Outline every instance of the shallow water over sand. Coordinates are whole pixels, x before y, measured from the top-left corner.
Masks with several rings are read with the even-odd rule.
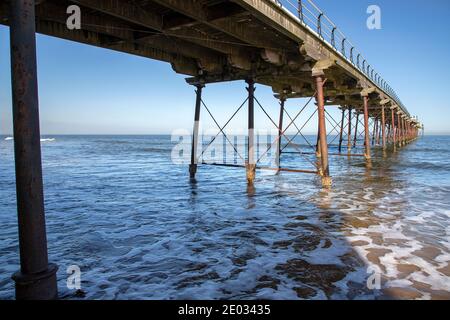
[[[314,175],[290,173],[275,174],[258,170],[254,189],[247,186],[243,169],[200,166],[196,183],[189,183],[187,166],[172,164],[170,160],[172,145],[169,136],[57,136],[55,140],[42,141],[49,252],[50,260],[59,265],[58,277],[61,296],[68,299],[77,298],[72,290],[66,289],[67,266],[79,265],[82,272],[82,288],[89,299],[369,299],[450,298],[450,197],[450,137],[428,137],[422,138],[383,160],[382,151],[376,151],[370,169],[362,158],[330,157],[334,185],[331,190],[323,190]],[[13,158],[13,140],[0,139],[0,288],[0,299],[13,299],[13,284],[9,276],[19,268]],[[381,273],[381,289],[368,289],[367,280],[374,270]],[[285,154],[282,162],[288,167],[304,167],[295,154]]]

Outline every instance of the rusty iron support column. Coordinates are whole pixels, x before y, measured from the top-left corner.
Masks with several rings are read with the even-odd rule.
[[[195,176],[197,172],[198,159],[197,158],[198,143],[199,131],[200,116],[202,97],[202,90],[204,86],[203,84],[196,84],[196,101],[195,108],[194,123],[192,139],[191,158],[191,162],[189,167],[190,177],[191,179],[195,179]]]
[[[375,116],[373,125],[372,138],[372,145],[376,145],[375,144],[376,141],[375,141],[377,133],[377,119]]]
[[[353,147],[356,147],[356,145],[358,137],[358,133],[359,119],[359,114],[357,111],[356,116],[355,132],[354,134]]]
[[[404,132],[404,140],[405,146],[408,142],[408,138],[407,125],[406,117],[403,118]]]
[[[408,125],[409,139],[412,140],[413,138],[412,129],[411,125],[412,126],[411,122],[410,121]]]
[[[352,125],[352,108],[353,107],[349,106],[348,113],[348,129],[347,150],[350,155],[351,151],[352,147],[351,148],[351,143]]]
[[[44,203],[40,138],[38,91],[37,75],[35,25],[35,0],[17,0],[10,2],[10,28],[11,62],[14,139],[16,182],[20,259],[20,270],[13,275],[15,283],[16,299],[57,299],[56,265],[48,262],[46,229]]]
[[[409,121],[408,126],[409,138],[411,142],[413,140],[412,127],[411,121],[410,123]]]
[[[380,145],[380,119],[377,115],[376,121],[375,138],[375,145]]]
[[[407,144],[409,139],[408,138],[408,130],[406,116],[403,121],[404,121],[405,138],[405,144]]]
[[[414,138],[414,136],[412,124],[411,122],[409,126],[410,130],[410,139],[413,140]]]
[[[403,147],[405,144],[405,132],[404,123],[403,114],[400,119],[401,125],[401,141]]]
[[[400,122],[401,138],[401,145],[403,146],[405,145],[404,141],[405,143],[404,125],[403,120],[403,116],[402,114],[400,118]]]
[[[249,184],[253,184],[255,177],[256,169],[255,154],[254,139],[255,141],[254,132],[254,99],[255,83],[253,79],[247,79],[248,89],[247,87],[248,95],[248,161],[246,165],[246,172],[247,180]]]
[[[394,143],[394,139],[395,129],[394,124],[391,120],[390,122],[390,126],[389,124],[390,128],[389,135],[389,140],[388,144],[392,144]]]
[[[368,95],[364,95],[366,96],[363,96],[364,104],[364,123],[365,129],[364,127],[365,133],[365,157],[368,161],[369,160],[371,159],[370,142],[369,123],[369,116],[368,107],[369,99]]]
[[[401,147],[402,145],[402,134],[401,117],[399,112],[397,113],[398,131],[398,146]]]
[[[411,122],[409,127],[410,129],[410,139],[413,140],[414,139],[413,134],[412,124]]]
[[[408,134],[408,126],[406,118],[403,119],[404,123],[405,137],[405,144],[408,144],[408,139],[409,141]]]
[[[381,120],[379,117],[378,121],[377,136],[377,145],[381,145],[382,137],[382,133]]]
[[[283,129],[284,110],[286,98],[283,96],[281,97],[280,98],[280,112],[279,116],[278,133],[277,148],[276,153],[277,151],[276,158],[276,164],[279,170],[281,167],[281,160],[282,146],[281,141],[282,143]]]
[[[386,120],[386,147],[391,141],[392,126],[389,120],[389,118],[384,119]]]
[[[405,119],[405,123],[407,136],[407,140],[408,144],[410,142],[410,138],[409,133],[410,135],[409,128],[409,124],[410,126],[409,121],[409,119]]]
[[[382,146],[384,150],[386,147],[386,124],[385,111],[385,107],[383,104],[382,109],[382,122],[381,126],[382,136]]]
[[[409,124],[410,126],[409,121],[409,119],[405,119],[406,133],[406,135],[407,143],[411,142],[410,141],[410,137]]]
[[[394,151],[396,147],[396,143],[397,129],[395,123],[395,113],[394,108],[391,109],[392,125],[392,140],[394,148]]]
[[[320,140],[320,129],[318,125],[317,137],[316,144],[316,156],[317,158],[321,158]]]
[[[340,128],[340,132],[339,145],[339,152],[340,154],[342,150],[343,136],[344,125],[345,115],[345,110],[343,107],[342,112],[342,116]]]
[[[325,114],[325,110],[324,103],[325,105],[324,96],[324,89],[323,91],[324,80],[323,75],[315,75],[316,86],[317,94],[316,96],[318,109],[319,127],[319,141],[321,156],[321,167],[322,183],[325,188],[331,186],[332,182],[329,172],[328,153],[328,148],[326,127]]]

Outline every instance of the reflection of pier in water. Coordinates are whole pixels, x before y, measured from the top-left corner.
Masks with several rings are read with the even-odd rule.
[[[331,186],[328,155],[329,139],[338,139],[338,154],[342,153],[344,139],[347,134],[347,156],[364,156],[369,162],[371,157],[371,144],[379,144],[383,148],[403,146],[417,137],[420,124],[411,116],[394,91],[368,63],[363,56],[327,16],[309,0],[299,1],[299,7],[287,7],[288,1],[262,0],[203,1],[185,0],[153,0],[149,1],[89,0],[48,1],[18,0],[0,3],[0,23],[10,26],[15,152],[21,270],[14,275],[17,298],[53,298],[57,296],[56,281],[56,265],[48,264],[42,180],[37,83],[35,32],[171,63],[176,72],[190,76],[187,82],[196,87],[195,119],[190,170],[191,179],[197,172],[197,144],[201,106],[213,116],[201,95],[207,84],[245,79],[249,95],[240,108],[247,107],[248,121],[247,156],[243,158],[249,184],[253,184],[258,163],[254,153],[254,112],[260,109],[270,120],[279,133],[273,144],[276,149],[278,162],[276,170],[307,171],[320,175],[323,185]],[[313,170],[281,168],[282,141],[292,142],[285,132],[290,128],[296,128],[299,136],[303,136],[301,126],[296,123],[314,99],[317,106],[306,122],[316,118],[318,135],[314,144],[309,143],[315,160],[310,162]],[[270,116],[255,95],[255,84],[271,86],[280,104],[278,122]],[[82,30],[69,30],[66,25],[67,7],[73,4],[80,5],[82,14]],[[286,99],[309,98],[308,104],[291,116],[284,107]],[[342,121],[335,121],[327,110],[333,104],[342,110]],[[353,153],[359,136],[363,136],[364,152]],[[291,144],[301,157],[307,156],[304,151]],[[226,125],[216,123],[222,133]]]

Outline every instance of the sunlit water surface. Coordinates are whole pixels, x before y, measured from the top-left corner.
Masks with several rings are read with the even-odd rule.
[[[450,298],[450,137],[424,137],[393,154],[390,150],[384,160],[382,151],[376,149],[369,169],[362,158],[330,157],[333,186],[332,190],[323,190],[313,174],[258,172],[254,189],[247,188],[244,169],[200,166],[196,183],[189,182],[187,166],[174,164],[170,161],[173,144],[168,136],[57,136],[42,142],[49,255],[50,260],[59,265],[58,284],[61,297],[67,299],[84,299],[66,287],[67,267],[77,264],[81,269],[82,289],[86,299],[427,299]],[[10,277],[19,267],[13,152],[13,141],[0,137],[0,299],[14,298],[14,286]],[[299,160],[299,154],[284,154],[283,165],[293,168],[306,168],[309,163]],[[381,279],[381,289],[368,288],[367,281],[373,284],[378,271]]]

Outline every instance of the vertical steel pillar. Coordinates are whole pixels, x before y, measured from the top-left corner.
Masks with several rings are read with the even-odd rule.
[[[386,146],[391,142],[392,126],[389,120],[389,118],[386,118]]]
[[[57,289],[56,276],[57,266],[48,262],[46,230],[42,173],[40,141],[39,116],[35,29],[35,0],[17,0],[10,2],[10,36],[11,54],[14,139],[18,220],[20,259],[21,269],[14,274],[16,299],[57,299]]]
[[[401,133],[402,139],[402,144],[404,147],[405,143],[405,134],[404,119],[402,114],[401,119],[401,129],[402,135]]]
[[[386,124],[385,111],[385,107],[383,104],[382,109],[382,122],[381,126],[382,134],[382,146],[384,150],[386,147]]]
[[[197,170],[197,164],[198,160],[197,158],[198,142],[199,130],[200,116],[202,97],[202,90],[204,86],[203,84],[196,84],[196,101],[195,108],[194,123],[192,139],[191,160],[190,167],[189,165],[190,178],[194,180]]]
[[[412,129],[412,124],[409,120],[408,125],[408,129],[410,142],[413,138]]]
[[[409,128],[410,136],[410,140],[414,139],[413,138],[413,134],[412,131],[413,131],[412,127],[412,123],[409,123]]]
[[[352,147],[351,148],[351,143],[352,125],[352,108],[353,107],[349,106],[348,115],[348,129],[347,150],[350,155],[351,151]]]
[[[316,142],[316,154],[317,158],[321,158],[320,140],[320,129],[318,125],[317,139]]]
[[[283,96],[281,97],[280,98],[280,111],[279,118],[278,133],[277,148],[276,153],[277,151],[276,158],[276,164],[280,170],[281,166],[281,160],[282,146],[283,126],[284,110],[286,98]]]
[[[409,133],[409,137],[411,141],[413,139],[412,135],[413,137],[412,130],[412,125],[410,121],[408,125]]]
[[[402,145],[405,145],[406,140],[405,127],[404,118],[402,115],[401,119],[402,135]]]
[[[410,128],[409,119],[406,119],[405,117],[406,136],[407,142],[408,144],[410,141]]]
[[[371,159],[370,142],[369,123],[369,116],[368,107],[369,99],[368,95],[364,95],[366,96],[363,96],[364,104],[364,112],[365,140],[365,157],[367,160]]]
[[[396,145],[396,141],[397,131],[395,123],[395,113],[394,108],[391,109],[392,125],[392,135],[394,148],[395,150]]]
[[[339,153],[341,153],[343,140],[344,121],[345,119],[345,110],[343,107],[342,112],[342,116],[340,128],[340,132],[339,145]]]
[[[411,141],[411,123],[409,119],[407,120],[408,130],[408,140]]]
[[[409,119],[404,120],[406,121],[407,135],[407,139],[409,143],[410,140],[410,124]]]
[[[380,119],[381,118],[377,117],[377,121],[376,136],[376,145],[379,145],[380,144],[380,140],[381,124]]]
[[[377,144],[380,145],[382,140],[382,132],[381,123],[381,119],[378,119],[378,129],[377,134],[378,132],[377,139]]]
[[[407,122],[406,117],[403,118],[404,132],[404,140],[405,146],[408,142],[408,135]]]
[[[254,141],[254,94],[255,88],[254,84],[255,84],[253,79],[247,79],[248,89],[247,87],[248,95],[248,161],[246,165],[246,172],[247,180],[249,184],[253,184],[255,177],[256,169]]]
[[[400,112],[397,113],[398,133],[398,146],[401,147],[402,145],[402,132],[401,119]]]
[[[326,130],[324,93],[323,88],[324,80],[323,75],[316,75],[315,78],[316,83],[317,97],[316,95],[318,109],[319,127],[319,135],[320,139],[319,144],[320,144],[321,160],[321,164],[322,184],[327,187],[331,186],[332,182],[331,178],[329,174],[328,151],[327,135]]]
[[[372,140],[372,145],[375,145],[375,140],[377,133],[377,122],[378,120],[375,116],[373,125]]]
[[[354,134],[353,147],[357,147],[356,146],[358,135],[359,118],[359,114],[357,111],[356,116],[355,132]]]
[[[406,145],[407,143],[407,131],[405,119],[402,116],[402,120],[403,136],[403,144]]]

